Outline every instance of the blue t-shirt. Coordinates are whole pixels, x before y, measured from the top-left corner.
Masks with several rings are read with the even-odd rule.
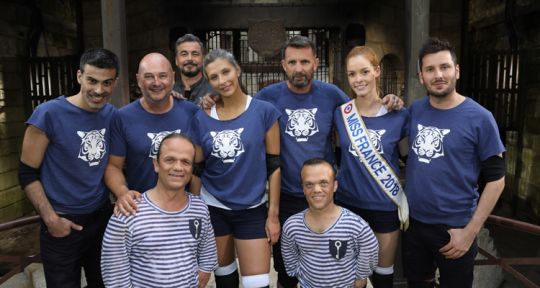
[[[281,165],[282,180],[281,184],[282,192],[297,197],[304,197],[303,191],[300,181],[300,169],[305,160],[317,157],[325,159],[334,164],[334,158],[332,146],[332,123],[334,110],[342,104],[346,103],[349,99],[337,86],[313,80],[311,92],[303,94],[297,94],[288,89],[287,82],[282,82],[271,85],[261,90],[255,97],[273,104],[283,115],[280,119]]]
[[[193,129],[193,139],[202,148],[205,161],[205,168],[201,178],[202,184],[208,192],[226,206],[234,210],[246,209],[260,202],[265,193],[266,175],[266,154],[265,143],[266,133],[279,118],[280,114],[271,104],[253,98],[248,109],[234,119],[221,121],[210,117],[202,110],[196,114]]]
[[[157,175],[154,170],[152,159],[156,157],[157,151],[162,139],[170,133],[183,133],[189,135],[192,121],[194,114],[200,109],[192,103],[184,100],[174,100],[172,109],[165,113],[161,114],[154,114],[150,113],[143,108],[139,99],[119,109],[111,124],[111,155],[125,157],[125,168],[124,170],[128,188],[142,193],[155,186],[157,182]]]
[[[451,109],[444,110],[433,108],[429,102],[429,97],[425,97],[414,102],[410,108],[410,120],[409,151],[407,165],[406,192],[409,202],[411,217],[419,221],[430,224],[442,224],[458,227],[465,226],[470,220],[476,208],[479,195],[477,187],[481,161],[505,151],[499,135],[497,124],[490,112],[469,98],[457,106]]]
[[[55,211],[70,214],[87,214],[96,211],[108,200],[108,194],[102,180],[108,160],[110,132],[109,127],[116,110],[112,105],[107,104],[97,112],[89,112],[78,107],[69,102],[63,95],[37,107],[26,123],[40,129],[46,134],[49,141],[41,167],[41,181],[47,197]]]
[[[364,209],[383,211],[394,211],[398,208],[379,186],[365,167],[357,155],[356,151],[351,145],[349,137],[343,121],[341,110],[338,106],[334,115],[334,120],[339,137],[339,141],[342,150],[341,157],[341,164],[337,178],[339,183],[338,190],[335,197],[342,203],[346,203],[352,206]],[[399,151],[398,147],[399,141],[408,136],[409,115],[406,109],[398,111],[393,111],[378,117],[362,117],[367,129],[371,141],[375,146],[377,150],[391,167],[399,178]]]

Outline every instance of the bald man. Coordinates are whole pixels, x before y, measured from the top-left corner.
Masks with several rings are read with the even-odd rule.
[[[174,82],[174,73],[170,62],[164,55],[157,53],[151,53],[144,56],[140,62],[136,77],[138,85],[142,93],[142,97],[118,110],[111,124],[111,143],[109,160],[105,175],[105,183],[117,198],[114,214],[134,215],[137,209],[136,200],[140,198],[140,193],[148,190],[154,186],[157,180],[152,161],[156,156],[159,145],[164,137],[172,133],[181,133],[189,135],[192,117],[198,108],[189,101],[174,99],[171,95]]]

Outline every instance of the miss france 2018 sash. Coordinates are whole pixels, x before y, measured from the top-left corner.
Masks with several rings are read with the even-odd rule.
[[[398,214],[402,230],[407,230],[409,223],[409,209],[407,199],[398,177],[392,168],[377,150],[370,139],[364,122],[357,110],[354,100],[344,104],[340,107],[344,125],[347,131],[350,140],[361,162],[379,186],[391,200],[395,203],[398,208]]]

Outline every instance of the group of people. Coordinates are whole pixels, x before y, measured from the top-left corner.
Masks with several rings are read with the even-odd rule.
[[[82,55],[77,76],[81,89],[77,95],[57,98],[37,107],[29,119],[23,142],[19,174],[21,185],[41,218],[40,245],[48,287],[80,287],[81,266],[85,271],[88,287],[205,287],[213,272],[217,287],[269,287],[271,249],[278,278],[277,287],[365,287],[369,276],[374,287],[392,287],[396,250],[401,229],[404,271],[410,287],[434,287],[436,267],[440,269],[440,287],[472,287],[473,261],[477,251],[475,238],[504,188],[504,149],[491,113],[455,90],[460,68],[450,43],[432,37],[419,52],[419,78],[429,95],[414,102],[409,109],[399,109],[404,103],[394,95],[381,96],[379,81],[381,70],[376,53],[367,46],[353,47],[346,59],[346,74],[353,94],[349,97],[334,85],[312,79],[319,63],[313,41],[303,36],[292,36],[282,48],[282,65],[288,79],[262,89],[252,97],[242,90],[239,65],[231,53],[217,48],[207,53],[201,40],[188,33],[175,42],[175,63],[181,75],[176,83],[171,62],[160,53],[149,53],[140,61],[136,77],[143,97],[117,110],[108,103],[119,72],[117,56],[105,49],[90,49]],[[406,189],[400,183],[400,159],[406,163]],[[488,183],[482,192],[477,190],[479,174]],[[116,197],[114,208],[109,201],[109,191]]]

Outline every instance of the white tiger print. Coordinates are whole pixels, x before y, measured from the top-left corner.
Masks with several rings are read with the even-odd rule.
[[[377,130],[367,129],[370,141],[371,141],[372,145],[374,145],[376,150],[379,154],[384,154],[384,152],[381,137],[382,139],[382,135],[384,135],[386,131],[385,129]],[[358,155],[351,142],[349,146],[349,152],[356,157],[358,157]]]
[[[240,155],[245,152],[243,143],[241,139],[241,134],[245,128],[240,128],[235,130],[224,130],[219,132],[211,131],[210,133],[213,138],[212,145],[213,143],[211,155],[221,159],[223,163],[234,163],[235,159]]]
[[[285,110],[288,116],[287,125],[285,131],[288,134],[293,137],[299,142],[304,142],[308,141],[309,137],[319,132],[319,129],[317,124],[315,115],[316,115],[318,108],[314,108],[312,109],[298,109],[294,110],[286,109]]]
[[[181,129],[176,129],[178,130],[170,131],[163,131],[156,133],[147,133],[147,135],[151,140],[152,141],[149,154],[149,157],[155,159],[160,145],[162,140],[168,135],[174,133],[181,133]]]
[[[444,156],[444,152],[443,141],[444,136],[450,133],[450,129],[440,129],[436,127],[430,126],[425,126],[418,124],[417,126],[418,132],[412,145],[412,149],[418,157],[418,161],[426,163],[430,163],[432,159]]]
[[[81,159],[88,162],[89,166],[94,166],[99,165],[100,160],[103,158],[106,153],[106,149],[105,136],[106,129],[104,128],[100,130],[94,130],[87,132],[81,131],[77,131],[78,136],[81,138],[81,144],[78,156]]]

